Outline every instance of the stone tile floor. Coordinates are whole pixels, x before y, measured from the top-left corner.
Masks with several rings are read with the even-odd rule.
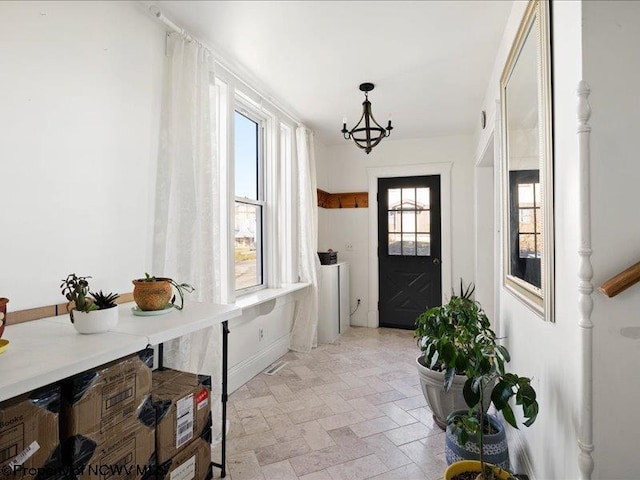
[[[228,404],[230,424],[227,447],[227,478],[234,480],[262,479],[347,480],[377,479],[430,480],[441,479],[446,465],[444,457],[444,434],[434,423],[421,393],[415,362],[418,351],[410,330],[355,328],[342,335],[337,344],[320,346],[309,354],[290,352],[281,358],[287,365],[272,377],[261,373],[231,395]]]

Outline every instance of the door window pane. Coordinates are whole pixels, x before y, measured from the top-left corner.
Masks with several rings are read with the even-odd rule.
[[[389,234],[388,249],[388,255],[402,255],[401,245],[402,246],[401,238],[401,234]]]
[[[416,216],[415,211],[404,211],[402,214],[402,232],[408,233],[412,233],[416,231]]]
[[[535,244],[536,236],[535,234],[519,234],[519,254],[520,258],[536,258],[536,248]]]
[[[428,210],[424,210],[416,213],[417,220],[417,232],[430,233],[430,220],[431,212]]]
[[[401,213],[397,211],[388,211],[388,218],[389,219],[388,226],[388,232],[390,233],[401,232]]]
[[[427,209],[430,208],[430,188],[417,188],[416,201],[418,208],[423,208]]]
[[[417,256],[430,256],[430,234],[417,234]]]
[[[388,189],[388,210],[399,210],[401,207],[401,189]]]
[[[415,234],[402,234],[402,255],[416,256],[416,245],[415,238],[416,240]]]
[[[402,201],[403,209],[411,209],[415,208],[415,199],[416,201],[415,192],[416,188],[402,188]]]

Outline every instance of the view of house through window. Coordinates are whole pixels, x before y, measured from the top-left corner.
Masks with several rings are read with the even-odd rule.
[[[234,241],[235,263],[235,289],[240,290],[263,284],[262,259],[262,236],[263,198],[261,175],[262,168],[261,129],[258,122],[236,111],[234,117],[235,184],[235,230]]]
[[[431,248],[430,236],[431,230],[430,194],[430,188],[390,188],[388,192],[388,215],[389,223],[388,230],[389,234],[388,255],[416,256],[429,256]]]

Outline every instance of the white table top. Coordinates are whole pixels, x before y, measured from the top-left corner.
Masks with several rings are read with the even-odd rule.
[[[6,351],[0,355],[0,402],[10,398],[139,351],[150,345],[156,345],[166,341],[222,322],[241,315],[242,308],[232,305],[221,305],[186,301],[184,311],[174,310],[164,315],[143,317],[132,315],[133,302],[118,306],[120,317],[117,327],[113,331],[85,336],[76,332],[67,315],[47,318],[6,327],[3,338],[10,342]]]

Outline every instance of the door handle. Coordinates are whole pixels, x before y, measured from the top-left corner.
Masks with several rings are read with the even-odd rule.
[[[440,259],[436,257],[436,258],[433,259],[433,264],[438,265],[441,263]]]

